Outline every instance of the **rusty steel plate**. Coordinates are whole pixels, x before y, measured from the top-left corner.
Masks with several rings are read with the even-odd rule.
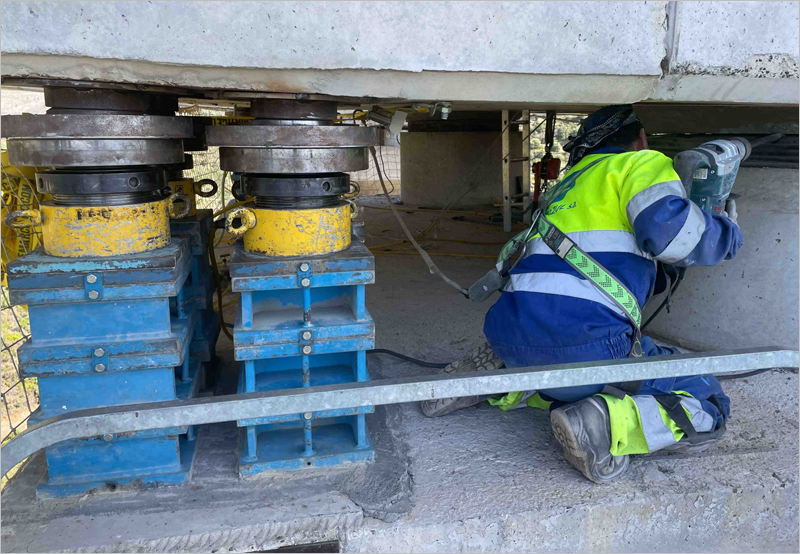
[[[292,126],[256,125],[234,125],[230,126],[211,126],[206,128],[206,139],[209,146],[232,147],[347,147],[355,146],[360,147],[375,146],[380,144],[381,130],[377,127],[359,127],[351,125],[296,125]]]
[[[328,101],[311,101],[257,98],[251,100],[251,107],[250,112],[253,117],[260,118],[297,120],[304,119],[315,120],[333,120],[337,118],[337,103]]]
[[[230,171],[248,173],[321,173],[348,172],[366,170],[369,166],[366,148],[227,148],[223,147],[219,149],[220,159],[220,168],[224,171]]]
[[[128,139],[179,139],[194,137],[192,118],[185,117],[133,115],[46,114],[44,115],[14,115],[2,116],[2,138],[50,139],[78,139],[82,138],[103,139],[123,138]]]
[[[155,165],[180,163],[184,161],[183,145],[181,139],[117,139],[17,139],[8,139],[7,147],[10,164],[21,166],[48,167],[97,167],[139,165]]]

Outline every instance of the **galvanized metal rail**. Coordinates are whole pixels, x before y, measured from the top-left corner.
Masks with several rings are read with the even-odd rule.
[[[502,393],[515,390],[539,390],[551,388],[706,374],[714,374],[775,368],[796,368],[800,363],[798,352],[773,347],[715,353],[687,354],[673,356],[616,360],[506,369],[490,373],[438,374],[375,381],[203,398],[188,400],[133,404],[107,408],[76,411],[49,419],[28,429],[1,448],[3,475],[24,459],[42,449],[64,440],[185,425],[196,425],[270,416],[374,405],[383,405],[452,397]]]

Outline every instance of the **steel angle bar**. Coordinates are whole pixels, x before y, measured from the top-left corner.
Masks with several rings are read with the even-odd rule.
[[[2,447],[2,474],[6,473],[18,463],[39,450],[64,440],[185,425],[195,425],[326,410],[401,403],[452,397],[502,393],[517,390],[539,390],[551,388],[693,375],[790,367],[798,367],[799,352],[774,348],[763,348],[715,353],[687,354],[662,357],[617,360],[505,369],[490,373],[434,374],[413,377],[275,391],[270,391],[176,401],[124,405],[111,408],[81,410],[51,418],[28,429]]]
[[[501,132],[502,154],[502,199],[503,227],[505,232],[511,232],[512,226],[511,207],[512,209],[510,186],[511,188],[510,157],[510,137],[509,110],[502,110],[503,127]]]

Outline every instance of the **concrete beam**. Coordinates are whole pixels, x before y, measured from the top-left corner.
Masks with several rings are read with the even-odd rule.
[[[41,77],[185,88],[220,97],[224,91],[323,94],[344,97],[453,101],[457,109],[544,109],[638,101],[773,104],[798,105],[798,61],[797,4],[792,2],[735,3],[715,2],[711,8],[704,3],[638,2],[553,3],[477,2],[465,5],[447,2],[406,3],[398,2],[266,2],[232,3],[178,2],[158,4],[131,2],[18,2],[9,4],[0,16],[4,79]]]

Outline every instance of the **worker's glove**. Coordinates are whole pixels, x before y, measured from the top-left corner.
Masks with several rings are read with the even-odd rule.
[[[736,204],[734,199],[728,199],[726,202],[725,209],[721,214],[731,220],[734,224],[738,225],[738,214],[736,208]]]

